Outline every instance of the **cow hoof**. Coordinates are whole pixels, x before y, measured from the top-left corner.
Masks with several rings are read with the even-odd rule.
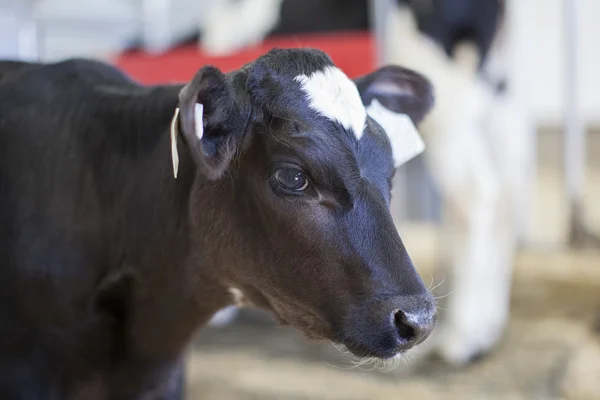
[[[590,231],[588,227],[582,224],[574,224],[572,225],[569,237],[569,242],[570,246],[576,249],[593,249],[600,248],[600,237]]]
[[[569,229],[569,245],[575,249],[600,248],[600,236],[592,232],[586,223],[581,205],[575,204],[573,206]]]
[[[504,329],[504,324],[498,323],[486,324],[484,320],[476,329],[469,330],[463,329],[452,329],[449,327],[443,327],[438,338],[436,353],[440,357],[447,363],[456,367],[462,367],[474,363],[483,359],[491,352],[502,336]]]
[[[456,341],[443,344],[438,349],[437,354],[447,363],[456,367],[462,367],[473,363],[482,359],[490,352],[493,347],[493,344],[480,345],[479,344]]]

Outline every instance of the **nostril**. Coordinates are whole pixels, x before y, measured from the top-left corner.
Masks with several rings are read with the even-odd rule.
[[[398,333],[401,339],[406,342],[410,342],[414,340],[417,335],[414,325],[407,320],[405,313],[401,311],[397,311],[394,315],[394,322]]]

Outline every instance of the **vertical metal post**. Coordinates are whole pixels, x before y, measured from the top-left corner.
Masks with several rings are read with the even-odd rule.
[[[564,163],[566,199],[568,207],[570,231],[568,239],[571,245],[577,246],[594,245],[600,245],[600,240],[589,232],[584,220],[583,211],[583,193],[585,173],[586,149],[586,134],[581,107],[580,96],[579,66],[580,58],[580,43],[578,30],[581,2],[577,0],[564,0],[565,48],[566,61],[565,102]]]
[[[579,41],[577,29],[577,24],[579,17],[580,0],[565,0],[564,5],[565,41],[566,47],[565,52],[566,58],[565,117],[564,156],[565,180],[567,197],[569,205],[572,209],[577,203],[581,204],[583,195],[582,190],[584,182],[585,150],[585,130],[582,119],[579,89]]]
[[[376,45],[375,47],[377,64],[380,66],[389,61],[389,52],[387,32],[389,21],[389,17],[393,9],[395,0],[370,0],[370,11],[372,30]]]

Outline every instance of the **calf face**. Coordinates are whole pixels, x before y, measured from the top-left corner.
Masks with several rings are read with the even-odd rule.
[[[215,232],[210,246],[220,253],[213,256],[221,280],[238,302],[246,302],[271,310],[282,322],[292,324],[313,338],[326,339],[346,345],[355,355],[388,358],[423,341],[434,327],[435,303],[415,270],[393,223],[389,210],[391,181],[404,145],[390,128],[387,133],[368,113],[381,115],[384,109],[406,114],[417,124],[432,107],[432,90],[427,80],[414,72],[398,67],[386,67],[353,82],[337,69],[325,54],[317,50],[296,49],[273,51],[232,74],[225,75],[213,67],[204,67],[180,94],[180,128],[194,159],[206,180],[219,187],[220,227],[228,232]],[[196,191],[197,203],[201,204],[208,185],[204,184],[205,189]],[[212,222],[203,219],[204,230]]]

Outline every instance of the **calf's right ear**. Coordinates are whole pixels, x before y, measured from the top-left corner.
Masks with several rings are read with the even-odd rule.
[[[239,147],[245,124],[240,107],[236,104],[234,90],[228,77],[215,67],[205,65],[181,91],[179,95],[179,127],[189,150],[200,171],[208,178],[213,180],[220,178],[229,165]]]

